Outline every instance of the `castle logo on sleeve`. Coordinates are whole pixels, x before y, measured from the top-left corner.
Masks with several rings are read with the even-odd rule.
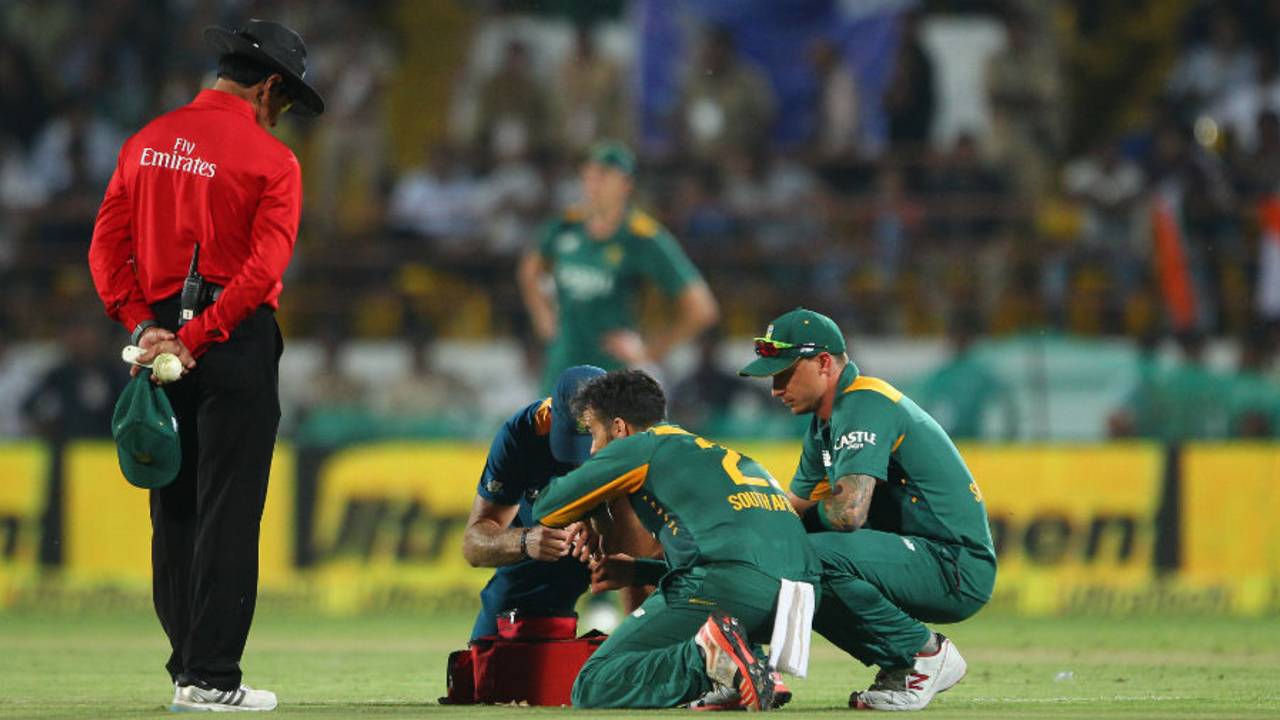
[[[841,435],[834,444],[834,451],[837,452],[846,449],[859,450],[868,445],[874,446],[876,443],[877,434],[873,432],[858,430]]]

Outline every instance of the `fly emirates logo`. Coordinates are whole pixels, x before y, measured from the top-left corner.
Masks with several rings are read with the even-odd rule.
[[[143,147],[139,163],[140,167],[154,167],[188,173],[202,177],[213,178],[216,173],[216,164],[208,162],[192,155],[196,147],[196,143],[183,138],[175,138],[174,145],[170,151],[162,151],[147,147]]]

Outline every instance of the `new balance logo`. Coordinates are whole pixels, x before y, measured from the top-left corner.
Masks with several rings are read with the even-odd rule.
[[[929,678],[929,676],[921,673],[912,673],[909,677],[907,685],[908,689],[919,691],[925,690],[924,684]]]

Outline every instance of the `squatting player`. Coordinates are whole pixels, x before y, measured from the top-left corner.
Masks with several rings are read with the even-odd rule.
[[[657,582],[658,589],[620,626],[583,666],[573,686],[572,703],[579,708],[666,708],[689,703],[710,694],[736,694],[735,701],[749,709],[770,709],[775,687],[767,664],[754,656],[749,643],[768,642],[773,627],[776,603],[782,579],[816,584],[821,569],[800,522],[778,483],[757,462],[663,421],[667,403],[658,382],[640,370],[613,371],[584,385],[573,406],[592,436],[591,457],[581,467],[551,482],[534,503],[534,518],[545,526],[564,527],[581,519],[610,499],[626,497],[642,524],[659,539],[667,562],[614,555],[605,561],[609,575],[630,580]]]
[[[755,345],[758,358],[742,369],[741,375],[773,378],[772,393],[796,414],[814,414],[789,496],[811,533],[811,541],[823,564],[822,600],[814,621],[814,629],[865,664],[881,667],[870,689],[850,695],[852,707],[891,710],[923,709],[935,695],[961,681],[967,665],[950,640],[929,630],[922,622],[955,623],[976,613],[991,597],[997,568],[983,496],[950,438],[932,418],[886,381],[862,375],[847,356],[844,335],[829,317],[800,307],[775,319]]]
[[[544,387],[548,387],[565,367],[586,362],[610,370],[661,362],[672,349],[697,335],[716,321],[719,309],[707,285],[670,233],[649,215],[631,206],[636,160],[630,150],[617,142],[603,142],[595,147],[581,171],[582,202],[545,227],[536,246],[520,260],[518,284],[538,338],[549,343],[544,370]],[[679,309],[662,335],[644,340],[635,331],[635,313],[641,287],[647,280],[675,299]],[[554,279],[555,303],[543,289],[546,277]]]
[[[574,366],[560,374],[552,396],[530,404],[509,418],[493,440],[464,536],[463,554],[472,565],[499,568],[481,593],[481,608],[470,639],[497,633],[497,615],[512,608],[531,616],[572,616],[577,599],[589,586],[589,572],[583,564],[570,555],[571,531],[538,526],[532,520],[532,501],[553,477],[567,473],[588,458],[591,440],[569,411],[571,399],[583,383],[606,372],[594,366]]]

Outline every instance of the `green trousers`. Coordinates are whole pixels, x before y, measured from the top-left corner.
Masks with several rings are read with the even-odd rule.
[[[717,606],[740,621],[754,644],[767,643],[772,630],[779,581],[745,564],[717,564],[663,577],[662,584],[638,609],[629,616],[583,666],[572,688],[572,704],[581,708],[672,708],[692,701],[712,689],[705,672],[705,660],[692,638]]]
[[[811,534],[810,541],[823,563],[822,596],[814,621],[814,629],[864,664],[893,668],[913,665],[913,656],[928,642],[930,632],[922,622],[954,623],[973,615],[989,599],[995,575],[995,562],[972,553],[960,547],[918,537],[864,529],[850,533],[834,532]],[[979,578],[972,583],[961,577]]]

